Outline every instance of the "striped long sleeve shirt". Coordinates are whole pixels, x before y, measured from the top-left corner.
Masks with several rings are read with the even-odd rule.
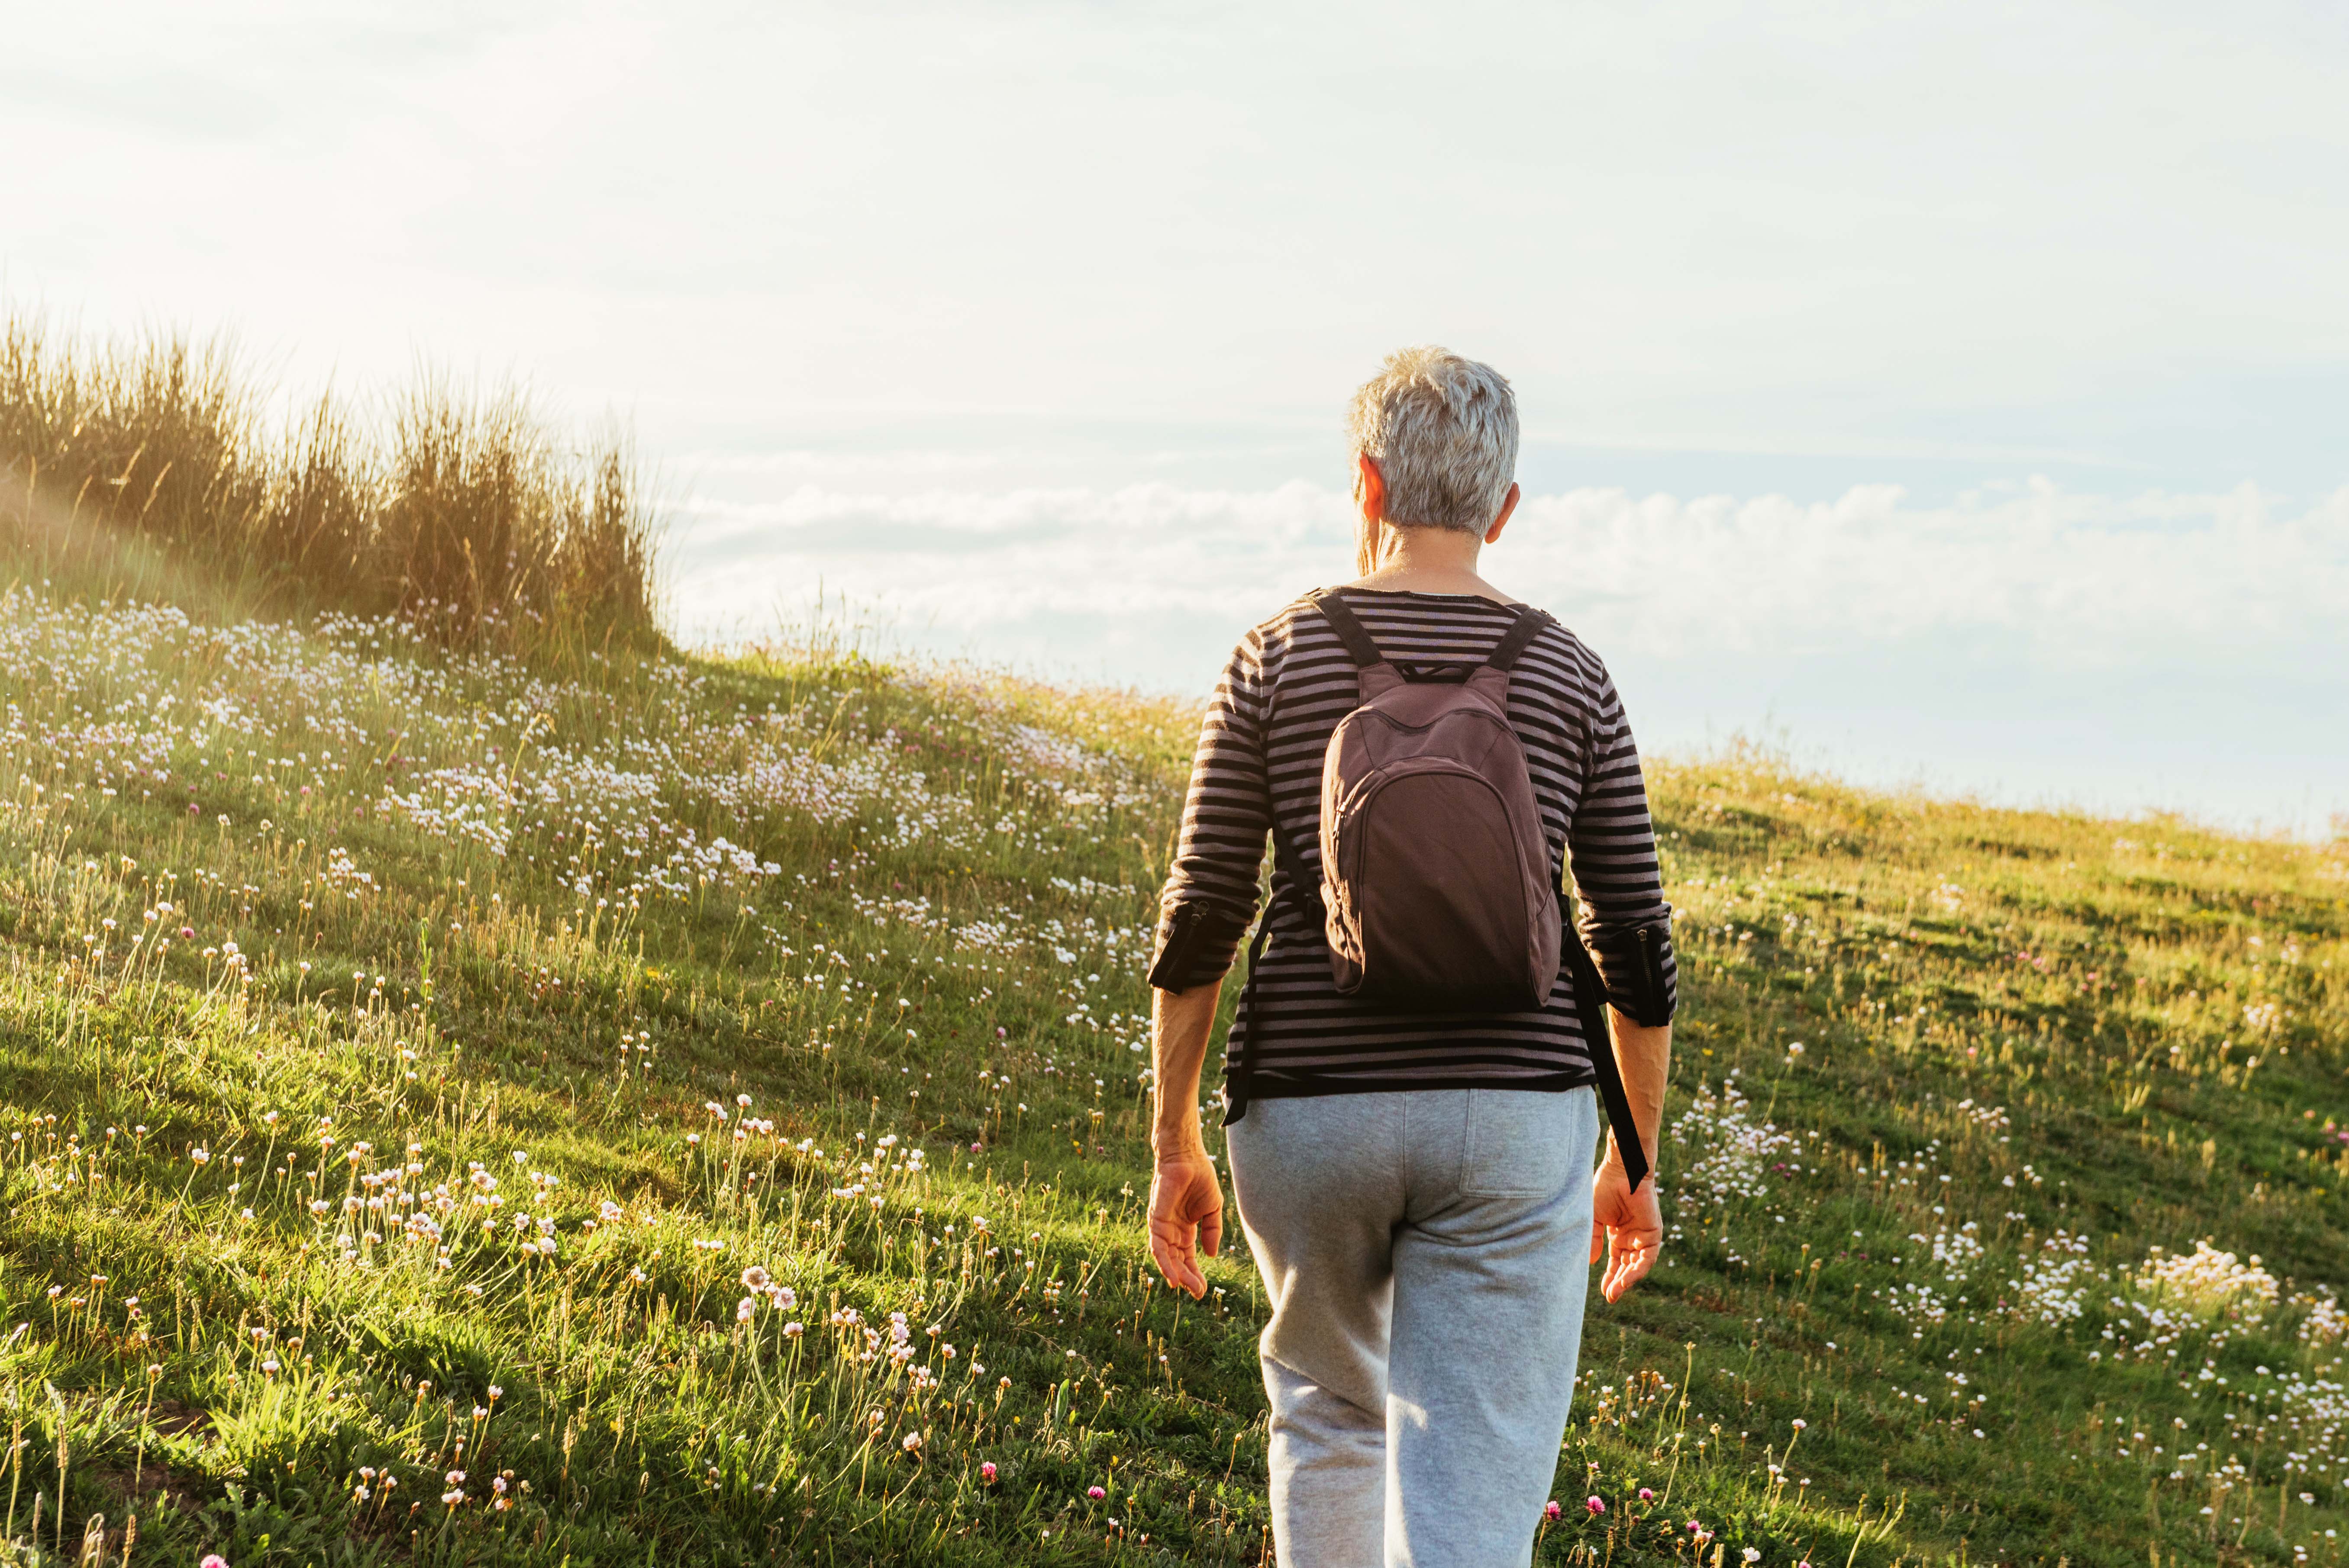
[[[1302,876],[1319,881],[1320,785],[1324,753],[1337,723],[1360,702],[1357,668],[1327,621],[1301,600],[1247,633],[1236,650],[1205,716],[1174,860],[1163,893],[1154,981],[1182,990],[1225,974],[1256,915],[1268,831],[1284,835]],[[1569,966],[1564,964],[1545,1007],[1526,1013],[1395,1013],[1336,991],[1326,942],[1278,858],[1272,878],[1265,949],[1227,1041],[1226,1066],[1246,1059],[1250,1097],[1275,1097],[1412,1088],[1497,1088],[1566,1089],[1595,1081]],[[1507,716],[1525,749],[1552,861],[1572,875],[1581,926],[1614,1001],[1628,1013],[1669,1016],[1676,975],[1668,937],[1655,944],[1661,970],[1640,975],[1634,952],[1612,934],[1669,923],[1638,754],[1612,681],[1601,661],[1570,632],[1552,624],[1526,649],[1512,676]],[[1342,596],[1391,661],[1455,662],[1485,658],[1515,620],[1512,610],[1480,597],[1345,588]],[[1169,939],[1180,929],[1183,952],[1169,976]]]

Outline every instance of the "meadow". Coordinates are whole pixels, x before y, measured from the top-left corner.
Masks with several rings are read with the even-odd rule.
[[[139,590],[25,548],[0,598],[0,1539],[19,1563],[555,1564],[1269,1563],[1255,1337],[1266,1304],[1243,1245],[1210,1263],[1204,1302],[1153,1279],[1144,1243],[1147,949],[1197,717],[1187,706],[891,659],[841,635],[690,658],[646,637],[494,636],[424,591],[273,605],[227,589],[171,594],[187,561]],[[1662,1179],[1671,1237],[1663,1266],[1619,1307],[1592,1302],[1580,1388],[1537,1562],[1736,1564],[2336,1563],[2348,1515],[2349,1014],[2341,980],[2349,848],[1861,791],[1737,748],[1651,766],[1684,975]]]

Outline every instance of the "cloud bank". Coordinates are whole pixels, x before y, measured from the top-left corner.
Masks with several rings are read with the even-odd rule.
[[[2076,494],[2039,480],[1921,506],[1893,487],[1856,487],[1829,503],[1582,490],[1530,497],[1485,564],[1492,580],[1558,614],[1608,659],[1650,750],[1697,749],[1739,731],[1774,736],[1799,758],[1860,780],[2119,812],[2167,808],[2236,824],[2323,834],[2349,793],[2349,492],[2291,499],[2247,486],[2222,494]],[[1308,588],[1350,575],[1350,514],[1342,494],[1297,482],[1255,492],[1138,484],[1124,488],[933,489],[890,495],[810,484],[767,501],[704,500],[688,510],[674,543],[673,620],[696,641],[735,642],[806,620],[820,591],[888,643],[1071,678],[1190,695],[1207,691],[1238,633]]]
[[[1485,563],[1494,581],[1557,614],[1609,655],[1746,658],[1867,653],[1921,643],[1991,651],[2055,673],[2349,654],[2349,490],[2296,503],[2247,486],[2227,494],[2113,497],[2066,493],[2040,481],[1937,507],[1911,506],[1898,487],[1857,487],[1833,502],[1804,505],[1777,497],[1679,499],[1591,490],[1529,498]],[[678,535],[678,622],[702,637],[755,631],[777,605],[802,602],[816,583],[888,610],[905,626],[1035,647],[1022,631],[1046,622],[1095,632],[1063,651],[1081,659],[1135,624],[1212,625],[1206,665],[1188,645],[1116,661],[1124,678],[1146,686],[1198,690],[1236,632],[1302,590],[1350,573],[1350,513],[1343,495],[1299,482],[1257,493],[1156,486],[875,495],[806,487],[771,503],[700,503]]]

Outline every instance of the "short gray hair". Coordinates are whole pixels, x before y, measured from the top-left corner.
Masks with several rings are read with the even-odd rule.
[[[1426,526],[1482,534],[1497,516],[1513,480],[1519,442],[1518,416],[1510,383],[1493,368],[1430,345],[1402,349],[1389,356],[1380,372],[1355,392],[1348,412],[1348,431],[1355,449],[1375,459],[1385,484],[1385,519],[1398,527]]]

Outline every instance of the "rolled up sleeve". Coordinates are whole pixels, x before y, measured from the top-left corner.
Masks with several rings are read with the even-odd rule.
[[[1206,708],[1185,801],[1177,849],[1161,896],[1161,913],[1148,982],[1160,990],[1185,990],[1219,978],[1227,971],[1257,912],[1260,874],[1271,814],[1264,748],[1267,695],[1260,643],[1253,632],[1237,648]]]
[[[1584,788],[1568,834],[1568,856],[1578,906],[1578,925],[1599,966],[1613,1007],[1641,1025],[1659,1026],[1671,1022],[1677,1005],[1677,966],[1671,941],[1671,910],[1663,896],[1659,860],[1639,754],[1610,676],[1602,681],[1589,728],[1589,748]]]

